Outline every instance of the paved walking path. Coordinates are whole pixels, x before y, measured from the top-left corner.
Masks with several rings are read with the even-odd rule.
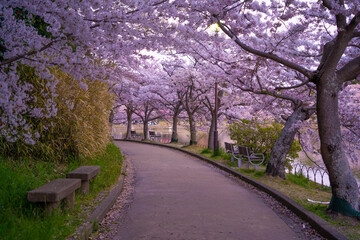
[[[125,218],[119,229],[115,239],[137,240],[142,239],[182,239],[186,240],[235,239],[253,240],[257,239],[275,240],[284,239],[298,239],[297,235],[268,207],[254,194],[206,164],[195,158],[174,150],[156,146],[129,142],[115,142],[134,164],[136,174],[134,198]]]

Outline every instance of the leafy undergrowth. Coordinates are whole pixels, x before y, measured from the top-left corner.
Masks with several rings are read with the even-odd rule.
[[[107,146],[106,152],[94,158],[85,158],[78,161],[73,161],[68,165],[46,161],[20,160],[15,161],[7,159],[0,158],[0,239],[64,239],[72,233],[86,217],[83,211],[88,211],[94,208],[93,201],[97,197],[99,193],[107,189],[116,182],[121,173],[122,157],[120,150],[112,143]],[[29,203],[26,198],[27,192],[52,180],[58,178],[64,178],[67,172],[77,168],[80,165],[99,165],[101,170],[97,177],[90,183],[90,194],[87,196],[77,194],[74,209],[65,211],[59,209],[49,216],[44,215],[43,207],[37,204]]]
[[[268,176],[265,173],[265,166],[260,166],[258,170],[253,169],[251,165],[248,170],[243,164],[241,168],[237,168],[237,162],[231,163],[231,158],[225,153],[220,151],[220,156],[214,156],[212,151],[194,145],[183,147],[183,149],[196,153],[230,167],[235,167],[238,172],[251,177],[286,195],[303,206],[308,210],[316,214],[328,222],[351,240],[360,239],[360,225],[358,220],[342,216],[338,216],[331,215],[326,212],[327,205],[325,204],[313,203],[307,200],[309,199],[321,202],[330,202],[331,196],[331,189],[328,187],[324,187],[309,180],[303,176],[300,176],[291,174],[287,174],[287,179],[285,180]]]

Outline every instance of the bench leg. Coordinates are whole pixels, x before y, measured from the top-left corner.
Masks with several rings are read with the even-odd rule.
[[[75,197],[75,191],[74,191],[65,198],[65,207],[72,209],[73,209],[74,205]]]
[[[89,181],[85,180],[82,180],[81,185],[81,190],[80,188],[81,193],[86,194],[84,195],[88,195],[89,191]]]
[[[239,158],[238,161],[238,167],[241,168],[241,167],[242,162],[241,164],[241,158]]]
[[[60,201],[58,202],[49,202],[45,203],[45,211],[46,215],[50,215],[52,211],[57,209],[60,203]]]

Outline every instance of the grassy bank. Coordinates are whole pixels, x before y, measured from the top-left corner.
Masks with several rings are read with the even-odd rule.
[[[91,158],[84,158],[74,161],[69,164],[62,164],[46,161],[35,161],[28,159],[18,161],[0,158],[0,239],[64,239],[74,232],[74,231],[86,217],[86,213],[90,212],[94,207],[94,201],[97,197],[99,193],[107,189],[116,182],[121,173],[122,161],[122,156],[120,150],[112,143],[107,146],[106,152],[95,157]],[[59,210],[48,216],[45,215],[42,207],[36,204],[29,203],[26,198],[26,193],[31,190],[57,178],[64,178],[66,173],[80,166],[81,165],[97,165],[101,167],[101,171],[97,177],[90,183],[90,193],[87,197],[77,193],[74,210],[65,211]]]
[[[360,225],[358,220],[346,217],[330,215],[326,213],[327,204],[311,203],[308,199],[324,202],[329,202],[331,198],[331,189],[328,187],[323,187],[311,181],[304,177],[291,174],[287,174],[287,178],[286,180],[270,177],[265,174],[265,166],[260,167],[258,171],[255,171],[251,165],[250,169],[242,168],[236,168],[236,171],[253,178],[288,196],[303,206],[308,210],[316,214],[328,222],[351,240],[355,240],[360,239]],[[231,163],[229,156],[223,152],[220,151],[220,155],[214,156],[210,150],[202,148],[198,146],[186,146],[184,149],[201,155],[228,166],[229,167],[237,167],[237,163]]]

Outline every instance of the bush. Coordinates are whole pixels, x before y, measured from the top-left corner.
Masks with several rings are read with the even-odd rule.
[[[113,102],[113,96],[109,91],[106,83],[96,80],[83,80],[83,82],[76,81],[70,76],[57,69],[49,69],[55,75],[58,81],[55,89],[49,89],[47,80],[42,79],[36,75],[34,69],[24,65],[19,65],[18,70],[21,81],[31,84],[32,86],[28,93],[33,98],[28,103],[28,109],[46,109],[46,103],[50,101],[54,101],[57,108],[56,115],[48,113],[53,110],[43,110],[43,117],[40,118],[34,117],[30,114],[25,116],[26,122],[29,122],[31,127],[30,132],[41,135],[34,145],[30,144],[27,138],[21,137],[16,142],[10,142],[4,137],[0,138],[0,150],[5,157],[11,157],[16,159],[28,157],[34,159],[57,161],[67,161],[83,156],[93,156],[98,153],[104,152],[106,147],[110,140],[110,127],[108,119]],[[26,130],[20,128],[15,130],[21,133]],[[86,83],[87,89],[80,87]]]
[[[229,126],[230,138],[235,141],[239,145],[248,147],[252,151],[258,153],[263,153],[266,158],[266,164],[270,158],[271,151],[273,146],[278,138],[283,127],[280,123],[273,122],[270,124],[262,124],[258,123],[257,119],[248,120],[243,119],[239,122],[234,123]],[[298,140],[295,140],[292,145],[288,155],[287,161],[290,161],[298,156],[297,152],[301,150],[300,144]]]

